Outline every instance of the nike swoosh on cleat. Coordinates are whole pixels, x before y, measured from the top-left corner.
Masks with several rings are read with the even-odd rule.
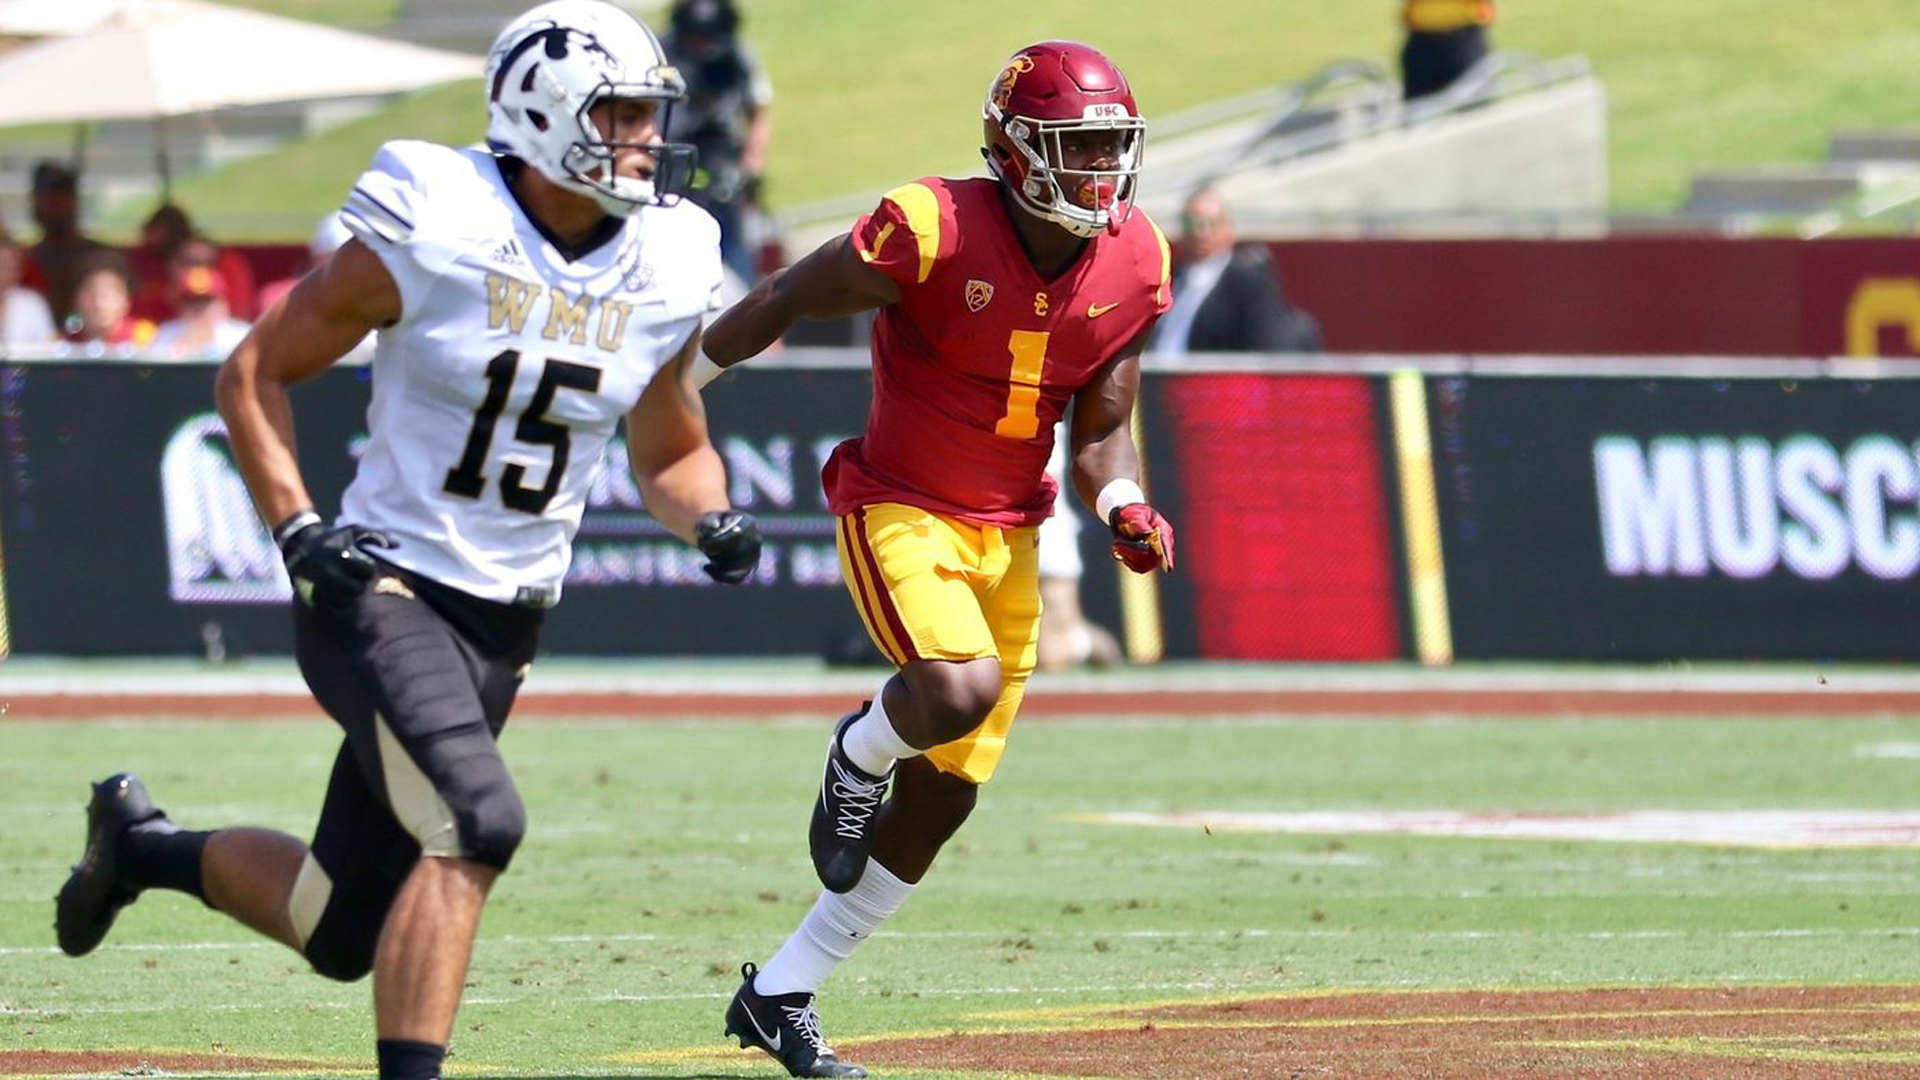
[[[1116,302],[1103,306],[1090,303],[1086,316],[1090,319],[1098,318],[1117,307],[1120,303]]]
[[[742,1010],[748,1016],[749,1022],[767,1045],[769,1050],[776,1054],[780,1051],[782,1043],[782,1033],[776,1033],[770,1037],[759,1023],[751,1008],[749,1007]]]

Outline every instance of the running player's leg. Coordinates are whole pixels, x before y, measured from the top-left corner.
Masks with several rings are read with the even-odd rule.
[[[796,1076],[865,1076],[859,1068],[840,1061],[826,1042],[813,1003],[815,992],[836,966],[902,906],[914,886],[866,854],[875,813],[899,816],[894,804],[904,797],[909,808],[922,806],[921,792],[949,791],[946,781],[921,782],[921,773],[940,776],[919,754],[980,724],[999,686],[998,661],[969,578],[979,572],[980,559],[966,534],[970,531],[916,508],[888,504],[857,511],[840,519],[839,546],[844,581],[874,641],[900,668],[867,703],[836,725],[810,835],[817,870],[827,887],[795,933],[762,970],[749,963],[726,1015],[726,1030],[745,1045],[764,1048]],[[933,850],[965,819],[964,810],[932,829],[940,834]],[[881,806],[897,758],[901,787]]]
[[[1041,611],[1037,551],[1032,528],[1001,531],[992,536],[983,558],[983,573],[974,579],[979,611],[992,639],[1001,680],[991,710],[967,733],[932,748],[919,759],[900,764],[892,794],[877,820],[872,858],[905,883],[919,883],[941,848],[972,813],[980,787],[992,777],[1004,752],[1008,735],[1036,662]]]
[[[997,653],[974,587],[986,570],[988,539],[1000,531],[971,525],[922,510],[893,503],[859,508],[840,519],[839,546],[846,585],[874,641],[901,671],[885,683],[868,712],[883,715],[908,752],[893,755],[903,758],[960,737],[979,725],[998,698],[1000,680]],[[855,754],[861,753],[864,731],[881,729],[877,721],[855,734]]]
[[[749,964],[727,1015],[727,1031],[774,1054],[796,1075],[861,1075],[832,1055],[821,1034],[813,996],[835,968],[901,908],[942,847],[972,813],[980,784],[992,775],[1033,660],[1039,612],[1031,532],[951,528],[925,512],[881,508],[871,562],[847,519],[842,521],[843,572],[876,644],[899,660],[903,640],[923,655],[906,658],[878,699],[884,706],[848,718],[860,724],[885,720],[900,688],[912,695],[914,674],[966,665],[993,671],[998,682],[986,706],[968,705],[977,713],[961,736],[919,752],[910,745],[895,751],[893,793],[878,810],[874,847],[851,889],[823,891],[801,925],[762,970]],[[839,738],[830,750],[829,785],[835,754],[845,755]],[[1017,673],[1012,683],[996,677],[1004,664]],[[875,596],[872,583],[888,583],[888,597]],[[913,540],[922,541],[920,554],[911,556]],[[1014,589],[997,590],[1011,576]]]
[[[810,848],[820,880],[832,891],[848,892],[864,873],[874,822],[895,761],[912,759],[924,751],[962,737],[982,722],[998,696],[1001,681],[996,650],[975,589],[1006,557],[999,547],[1000,530],[982,528],[902,504],[882,504],[862,508],[839,519],[839,545],[844,580],[876,644],[901,668],[860,710],[842,720],[830,742],[827,767],[810,828]]]
[[[144,785],[132,774],[119,774],[96,786],[91,806],[88,851],[57,899],[56,927],[62,948],[72,955],[85,955],[105,936],[119,910],[148,888],[162,888],[186,893],[276,941],[299,948],[287,916],[287,901],[307,847],[293,836],[262,828],[232,827],[211,831],[182,830],[153,805]]]
[[[531,658],[534,622],[520,626],[525,613],[474,600],[412,576],[381,577],[346,618],[315,611],[303,634],[303,670],[320,701],[348,733],[354,768],[337,772],[329,803],[292,907],[312,927],[306,950],[318,969],[351,978],[372,967],[383,1074],[402,1074],[389,1060],[431,1058],[435,1069],[450,1033],[486,888],[509,860],[525,830],[524,810],[495,742],[517,686],[517,669]],[[337,820],[354,840],[337,856],[328,823]]]

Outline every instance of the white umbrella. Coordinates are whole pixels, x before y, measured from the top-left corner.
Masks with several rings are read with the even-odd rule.
[[[399,42],[302,21],[192,0],[127,0],[102,23],[76,35],[35,42],[0,56],[0,127],[38,123],[163,118],[234,106],[401,92],[482,74],[483,58]]]
[[[397,92],[481,75],[484,62],[478,57],[412,45],[297,20],[190,0],[155,0],[123,9],[89,32],[27,45],[0,58],[0,127],[43,122],[107,120],[179,115],[230,106]]]
[[[92,29],[120,10],[137,4],[140,0],[0,0],[0,36],[34,38],[66,35]]]

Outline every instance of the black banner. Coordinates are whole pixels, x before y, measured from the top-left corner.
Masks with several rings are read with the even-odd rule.
[[[1920,654],[1920,462],[1920,383],[1909,381],[1516,378],[1478,376],[1429,380],[1429,414],[1455,654],[1464,659],[1907,659]]]
[[[288,587],[279,557],[252,508],[212,403],[213,364],[50,363],[0,365],[0,556],[4,557],[5,609],[14,652],[85,655],[153,653],[282,653],[289,650]],[[563,598],[543,636],[547,650],[572,654],[814,654],[860,630],[840,583],[832,522],[817,478],[827,451],[863,425],[871,385],[865,370],[767,370],[730,378],[708,395],[713,438],[726,460],[735,504],[756,513],[769,537],[756,580],[736,590],[713,585],[699,569],[701,557],[644,515],[628,469],[623,440],[610,446],[590,498]],[[339,367],[293,392],[302,470],[323,514],[337,508],[364,433],[369,372]]]

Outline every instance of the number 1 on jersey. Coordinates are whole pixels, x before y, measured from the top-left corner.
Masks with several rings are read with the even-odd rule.
[[[478,407],[460,462],[448,472],[443,487],[448,493],[467,498],[477,498],[482,492],[486,481],[482,469],[492,441],[495,424],[505,407],[520,355],[516,350],[506,350],[493,357],[486,369],[488,388],[482,404]]]
[[[1025,439],[1034,437],[1038,431],[1037,410],[1049,331],[1013,330],[1007,344],[1012,357],[1009,390],[1005,415],[996,424],[994,432],[999,437]]]

